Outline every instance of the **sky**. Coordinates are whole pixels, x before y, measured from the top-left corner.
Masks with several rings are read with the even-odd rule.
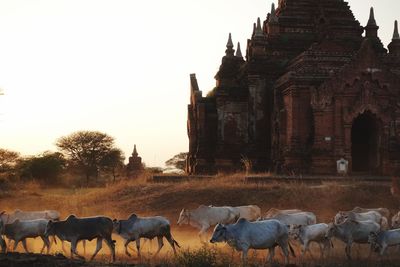
[[[163,166],[164,162],[176,154],[188,150],[188,141],[186,125],[189,96],[189,74],[196,73],[200,88],[204,95],[215,86],[214,76],[218,69],[225,51],[228,35],[231,31],[234,43],[240,42],[244,54],[246,41],[251,36],[253,24],[259,16],[263,21],[270,10],[272,1],[257,0],[96,0],[0,0],[0,88],[4,94],[0,99],[0,147],[20,152],[23,155],[35,155],[48,150],[56,151],[55,143],[58,138],[80,130],[94,130],[104,132],[115,138],[117,147],[121,148],[128,159],[136,143],[139,154],[147,166]],[[380,26],[379,35],[386,47],[391,40],[394,20],[400,18],[400,0],[349,0],[349,4],[356,18],[364,26],[368,20],[370,6],[374,6],[376,22]]]

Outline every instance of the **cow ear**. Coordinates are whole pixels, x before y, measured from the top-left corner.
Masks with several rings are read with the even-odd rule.
[[[6,211],[2,211],[1,213],[0,211],[0,216],[4,214],[5,214]]]
[[[136,220],[137,219],[137,215],[133,213],[133,214],[130,215],[128,219],[129,220]]]
[[[113,222],[117,222],[117,219],[113,219]]]

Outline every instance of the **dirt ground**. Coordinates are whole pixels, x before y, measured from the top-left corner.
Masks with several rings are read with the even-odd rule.
[[[26,185],[19,190],[8,192],[0,192],[0,210],[11,211],[15,209],[32,210],[54,209],[60,211],[63,219],[70,214],[81,216],[105,215],[114,218],[127,218],[132,212],[142,216],[162,215],[170,220],[172,228],[172,234],[182,247],[180,251],[195,250],[205,246],[200,241],[197,234],[197,230],[189,226],[177,226],[176,222],[182,208],[195,208],[201,204],[218,206],[223,205],[235,206],[252,204],[260,206],[264,214],[270,207],[281,208],[295,208],[315,212],[318,222],[330,222],[338,210],[349,210],[356,206],[367,207],[388,207],[392,214],[398,211],[400,200],[390,194],[390,184],[384,183],[359,182],[341,184],[337,182],[328,182],[317,185],[310,185],[301,183],[285,184],[274,183],[261,185],[245,183],[236,177],[222,177],[213,181],[155,184],[144,181],[124,181],[101,188],[78,188],[74,189],[56,188],[43,188],[35,184]],[[78,261],[71,261],[61,256],[62,250],[60,244],[53,244],[51,254],[56,256],[41,256],[30,254],[9,254],[0,256],[0,266],[112,266],[107,264],[110,260],[110,254],[105,244],[96,258],[97,263],[85,263]],[[144,256],[141,263],[147,265],[159,265],[165,261],[171,266],[172,249],[166,241],[160,257],[167,260],[152,259],[157,247],[157,241],[148,241],[143,245],[142,250]],[[123,240],[114,234],[116,242],[117,261],[120,266],[140,263],[134,250],[132,259],[124,255]],[[340,266],[323,264],[327,261],[319,261],[319,249],[315,244],[312,256],[307,255],[305,259],[292,259],[298,264],[305,266],[304,261],[312,264],[311,266]],[[345,260],[343,243],[336,241],[331,257],[334,263]],[[368,253],[368,245],[356,245],[354,251],[355,259],[366,260]],[[234,262],[240,262],[239,253],[232,251],[227,245],[217,244],[209,247],[221,249],[231,256]],[[257,266],[265,261],[267,253],[258,251],[251,254],[252,262]],[[39,252],[43,243],[40,239],[28,240],[28,248],[33,252]],[[95,240],[88,243],[85,255],[88,259],[95,248]],[[395,250],[391,250],[389,259],[400,263],[400,258]],[[82,244],[78,244],[78,251],[83,254]],[[277,253],[277,261],[282,262],[281,254]],[[22,247],[18,246],[17,252],[23,252]],[[370,261],[376,264],[376,258]],[[14,260],[21,265],[14,265]],[[212,229],[207,234],[211,235]]]

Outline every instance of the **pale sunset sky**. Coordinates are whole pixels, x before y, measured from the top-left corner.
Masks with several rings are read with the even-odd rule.
[[[239,40],[244,54],[246,49],[246,40],[251,36],[253,24],[259,16],[264,21],[273,1],[257,0],[65,0],[0,0],[0,87],[4,93],[0,98],[0,147],[20,152],[23,155],[33,155],[56,149],[54,144],[57,138],[79,130],[98,130],[114,137],[117,145],[129,157],[135,143],[146,166],[163,166],[164,162],[175,154],[189,150],[186,130],[187,106],[189,102],[189,73],[196,73],[203,96],[215,86],[214,76],[219,67],[225,48],[229,32],[231,32],[235,46]],[[364,27],[368,19],[370,6],[374,6],[376,22],[380,26],[379,35],[386,47],[391,40],[394,20],[400,18],[400,0],[349,0],[349,4],[356,18]]]

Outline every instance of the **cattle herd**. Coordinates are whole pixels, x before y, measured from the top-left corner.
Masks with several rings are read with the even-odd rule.
[[[318,223],[315,213],[294,209],[280,210],[272,208],[262,216],[260,207],[254,205],[234,207],[226,206],[219,207],[200,205],[196,210],[183,209],[179,215],[178,225],[187,224],[200,229],[199,236],[203,242],[207,231],[211,227],[215,227],[211,238],[209,242],[213,243],[224,242],[242,253],[242,258],[244,265],[247,260],[248,249],[269,249],[268,261],[272,262],[276,245],[280,247],[285,257],[285,263],[289,262],[289,254],[295,255],[291,244],[300,243],[302,257],[307,252],[311,253],[309,247],[310,243],[314,242],[319,245],[322,258],[333,248],[332,237],[345,242],[345,254],[350,260],[352,243],[369,244],[370,248],[370,255],[374,251],[383,256],[389,246],[400,246],[400,212],[393,216],[389,226],[390,211],[385,208],[366,209],[357,207],[350,211],[339,211],[330,223]],[[115,261],[115,242],[112,238],[113,233],[117,234],[124,239],[125,252],[129,257],[128,244],[135,241],[138,255],[140,258],[140,240],[157,238],[158,244],[157,255],[163,246],[163,239],[166,239],[176,255],[176,246],[180,247],[177,241],[172,237],[170,222],[162,216],[148,217],[140,217],[134,214],[130,215],[127,219],[113,220],[105,216],[81,217],[70,215],[64,220],[60,220],[60,213],[54,210],[36,211],[26,211],[16,210],[9,213],[2,211],[0,215],[0,243],[1,251],[5,252],[12,246],[14,251],[20,241],[25,251],[28,252],[26,239],[40,237],[43,241],[41,253],[45,250],[49,253],[52,242],[57,242],[57,237],[61,242],[64,251],[64,241],[70,242],[71,246],[70,253],[71,257],[83,258],[77,251],[77,244],[82,240],[84,248],[86,240],[92,240],[97,239],[97,245],[94,253],[91,258],[92,260],[101,249],[104,240],[111,252],[112,261]]]

